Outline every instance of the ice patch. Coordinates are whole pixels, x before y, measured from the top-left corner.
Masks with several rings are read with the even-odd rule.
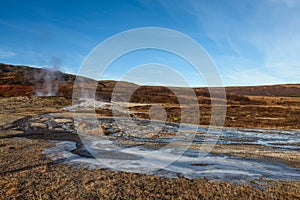
[[[264,162],[253,159],[243,159],[231,156],[217,155],[208,154],[206,157],[198,157],[199,152],[194,150],[188,150],[174,162],[168,163],[168,161],[172,160],[172,156],[179,156],[170,149],[165,149],[158,154],[153,154],[152,150],[140,146],[127,148],[120,146],[117,147],[115,142],[107,140],[102,141],[92,142],[91,149],[96,152],[99,151],[97,155],[97,159],[93,158],[85,158],[70,152],[76,148],[76,144],[73,142],[63,141],[65,142],[58,142],[55,147],[44,150],[44,153],[54,160],[60,160],[67,164],[76,167],[83,167],[91,169],[104,168],[109,168],[113,170],[135,172],[150,174],[166,177],[175,177],[179,174],[188,178],[195,178],[204,177],[222,180],[250,180],[262,178],[278,180],[300,180],[300,173],[294,168],[280,164]],[[161,169],[162,164],[166,165]],[[109,147],[106,145],[113,145]]]

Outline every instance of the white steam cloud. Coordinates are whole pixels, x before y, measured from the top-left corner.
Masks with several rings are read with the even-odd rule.
[[[38,72],[34,74],[35,84],[35,95],[38,96],[55,96],[57,93],[59,89],[59,82],[63,79],[62,74],[59,70],[60,60],[59,58],[52,58],[51,62],[52,64],[52,68],[44,68],[42,69]]]

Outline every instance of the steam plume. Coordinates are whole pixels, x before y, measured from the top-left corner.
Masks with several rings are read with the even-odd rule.
[[[35,95],[38,96],[55,96],[57,93],[59,89],[59,83],[62,79],[63,78],[61,72],[59,72],[60,59],[55,57],[51,59],[52,67],[53,68],[44,68],[39,71],[35,74],[34,73],[35,85]]]

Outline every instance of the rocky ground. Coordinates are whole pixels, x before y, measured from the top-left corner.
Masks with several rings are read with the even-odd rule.
[[[181,177],[171,179],[148,175],[113,171],[105,169],[98,169],[92,170],[81,168],[74,168],[50,159],[43,154],[43,150],[55,146],[50,140],[65,140],[74,141],[80,144],[80,140],[76,134],[68,132],[68,126],[72,126],[71,113],[63,109],[71,104],[71,101],[62,97],[36,97],[13,97],[0,99],[0,145],[1,159],[0,172],[1,176],[0,185],[0,199],[126,199],[299,199],[300,181],[276,181],[260,180],[248,182],[233,182],[215,181],[203,178],[195,179],[188,179]],[[272,159],[276,162],[285,162],[290,165],[299,168],[299,154],[281,154],[253,145],[218,145],[213,149],[213,153],[227,153],[242,157],[247,156],[264,159]],[[104,134],[110,134],[110,127],[103,127]]]

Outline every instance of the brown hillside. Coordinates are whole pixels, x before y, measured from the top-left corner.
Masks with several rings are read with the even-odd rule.
[[[0,96],[4,96],[6,97],[13,96],[34,95],[36,90],[44,87],[44,78],[50,70],[34,68],[26,66],[17,66],[5,64],[0,64]],[[259,86],[231,87],[226,87],[226,90],[228,99],[248,101],[244,96],[264,96],[287,97],[296,97],[300,96],[300,84],[287,84],[285,85]],[[133,93],[132,101],[151,102],[155,103],[160,101],[173,103],[178,101],[177,100],[174,95],[168,88],[159,86],[141,86],[138,90]],[[58,90],[55,96],[60,96],[71,97],[72,94],[73,84],[76,77],[75,75],[68,74],[57,71],[51,71],[51,82],[54,82],[58,84]],[[100,81],[97,92],[97,96],[102,99],[109,99],[117,81]],[[197,96],[209,97],[209,93],[207,88],[195,88],[194,90]],[[123,83],[124,87],[124,92],[128,92],[128,88],[135,87],[138,85],[130,83]],[[87,80],[93,82],[91,79],[83,78]]]
[[[300,84],[260,86],[234,87],[229,87],[225,88],[227,92],[227,110],[225,126],[242,127],[265,127],[288,128],[300,128],[300,122],[298,117],[300,114]],[[4,64],[0,64],[0,96],[5,97],[37,95],[37,92],[44,91],[48,84],[58,87],[55,96],[64,97],[71,100],[73,92],[73,84],[76,77],[77,76],[56,71],[50,73],[45,69],[38,69],[25,66],[16,66]],[[142,103],[163,103],[167,113],[167,121],[180,122],[181,118],[181,111],[177,97],[173,91],[179,92],[181,97],[189,99],[184,95],[186,88],[170,88],[159,86],[140,86],[130,83],[122,82],[121,87],[114,91],[117,81],[100,81],[96,93],[96,97],[103,100],[110,101],[113,91],[123,95],[133,93],[129,98],[131,102]],[[211,99],[207,88],[193,88],[198,99],[199,108],[201,113],[200,122],[201,126],[210,124],[211,107]],[[142,118],[148,118],[149,106],[137,106],[131,108],[135,115]],[[98,84],[95,80],[81,77],[86,83],[85,88],[89,87],[93,84]],[[50,77],[51,81],[45,81],[45,76]],[[105,112],[103,110],[99,110],[100,113]],[[125,100],[120,97],[118,100]],[[106,112],[110,115],[112,113]]]

